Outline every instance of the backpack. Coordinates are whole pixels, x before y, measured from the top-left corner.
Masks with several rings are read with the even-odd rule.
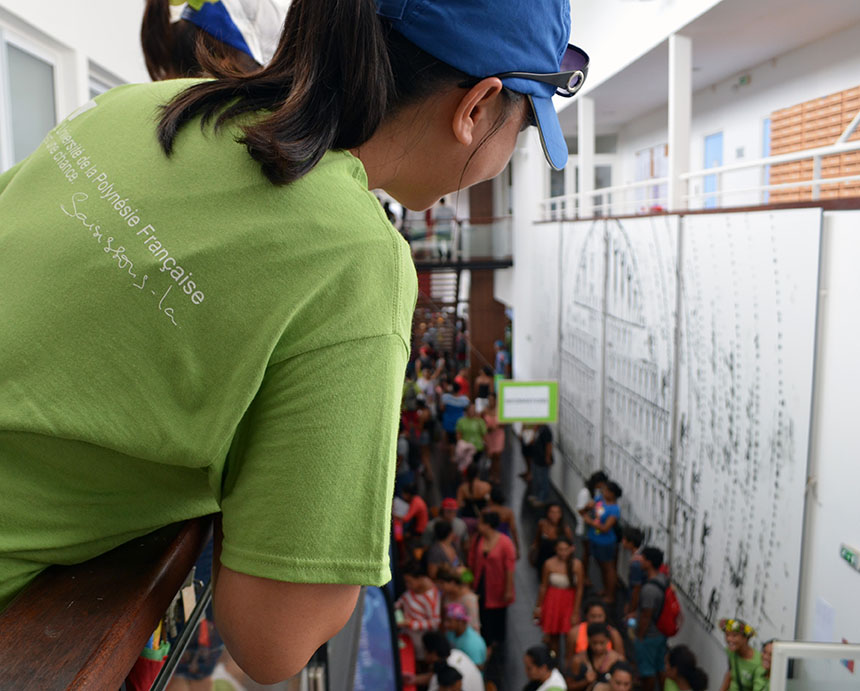
[[[655,623],[659,632],[667,637],[675,636],[679,632],[683,622],[683,614],[680,603],[670,581],[665,587],[659,579],[652,579],[647,582],[660,588],[664,596],[659,615]]]

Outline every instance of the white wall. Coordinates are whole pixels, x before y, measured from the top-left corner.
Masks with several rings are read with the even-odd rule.
[[[807,503],[807,527],[801,588],[799,634],[800,640],[816,640],[816,608],[822,600],[832,608],[832,626],[824,627],[830,641],[841,642],[843,637],[854,643],[860,641],[860,574],[839,559],[840,544],[846,543],[860,550],[860,462],[860,437],[857,433],[859,406],[857,400],[860,382],[857,345],[860,341],[860,315],[856,309],[857,297],[860,293],[860,274],[856,271],[860,256],[860,211],[825,213],[824,227],[822,296],[819,310],[819,345],[810,475],[815,479]],[[860,686],[858,675],[850,676],[845,669],[835,665],[831,668],[846,682],[852,679]]]
[[[763,122],[773,111],[860,85],[860,23],[828,37],[802,47],[748,70],[751,80],[749,85],[738,87],[736,77],[696,92],[693,98],[693,120],[691,130],[691,171],[704,168],[704,138],[721,130],[724,134],[724,164],[759,158],[763,155]],[[635,152],[667,141],[667,108],[661,108],[629,123],[619,132],[620,184],[635,181]],[[759,185],[760,175],[756,169],[726,174],[722,181],[722,188],[739,188]],[[742,206],[761,203],[761,193],[724,196],[722,206]],[[692,193],[700,192],[701,180],[693,184]],[[739,148],[743,149],[742,157],[736,156]],[[701,207],[700,202],[691,208]]]
[[[143,0],[116,2],[112,0],[91,0],[71,2],[55,1],[35,2],[31,0],[4,0],[0,5],[0,19],[14,17],[35,27],[66,47],[82,54],[104,69],[108,70],[125,81],[149,81],[140,49],[139,34],[144,5]]]

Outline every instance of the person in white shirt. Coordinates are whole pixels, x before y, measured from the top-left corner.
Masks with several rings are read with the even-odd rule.
[[[457,649],[453,649],[443,633],[439,632],[426,632],[421,639],[425,650],[425,661],[434,666],[438,663],[445,662],[450,667],[456,670],[462,676],[461,691],[486,691],[480,670],[465,653]],[[440,691],[440,683],[435,670],[424,674],[414,675],[404,674],[403,684],[428,685],[428,691]]]
[[[541,682],[536,691],[567,691],[567,685],[563,675],[556,667],[558,658],[555,653],[546,646],[541,644],[529,648],[524,655],[524,660],[526,675],[529,680]]]

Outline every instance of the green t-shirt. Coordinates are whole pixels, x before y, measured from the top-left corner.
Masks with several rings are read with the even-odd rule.
[[[477,417],[470,418],[464,415],[457,420],[456,427],[456,431],[462,435],[463,440],[474,445],[477,451],[482,451],[484,448],[484,437],[487,432],[486,424],[483,418]]]
[[[670,679],[666,679],[664,683],[663,691],[679,691],[679,687],[674,681]]]
[[[224,534],[222,563],[235,571],[284,581],[381,584],[389,579],[387,550],[399,407],[417,285],[409,249],[368,189],[362,162],[345,152],[329,152],[309,175],[285,187],[269,184],[231,127],[217,134],[192,122],[179,133],[172,158],[164,156],[155,138],[156,109],[189,81],[119,87],[84,107],[52,131],[34,155],[0,177],[0,482],[0,609],[46,565],[81,562],[165,524],[222,510]]]
[[[766,691],[769,687],[769,683],[765,675],[765,671],[761,664],[761,653],[757,650],[753,650],[753,658],[745,659],[733,652],[728,651],[729,670],[731,677],[729,691]]]

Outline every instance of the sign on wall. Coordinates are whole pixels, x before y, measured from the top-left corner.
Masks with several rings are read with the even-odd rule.
[[[558,402],[558,382],[552,381],[528,381],[502,380],[498,383],[498,394],[499,422],[506,423],[516,422],[533,423],[553,423],[557,422]]]

